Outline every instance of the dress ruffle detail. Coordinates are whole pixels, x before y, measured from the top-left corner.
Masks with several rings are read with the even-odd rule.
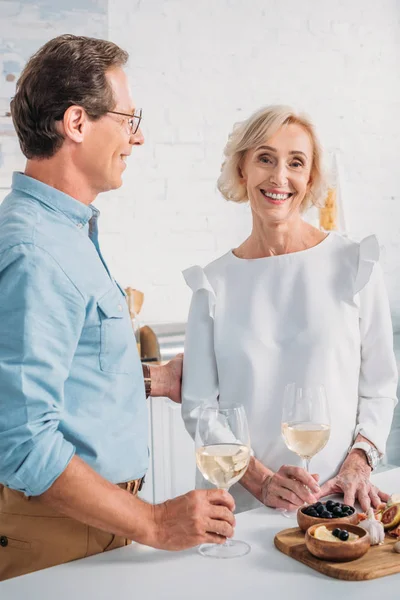
[[[209,281],[203,269],[199,266],[193,266],[183,271],[183,275],[188,286],[192,289],[193,293],[203,289],[207,291],[208,293],[209,313],[210,317],[214,319],[215,311],[216,300],[216,296],[214,290]]]
[[[359,261],[357,274],[356,276],[354,292],[356,294],[362,290],[368,282],[371,276],[375,263],[379,261],[380,251],[378,241],[375,235],[370,235],[362,240],[359,245]]]

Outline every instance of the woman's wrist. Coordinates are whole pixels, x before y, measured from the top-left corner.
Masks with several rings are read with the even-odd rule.
[[[265,492],[265,487],[268,486],[269,479],[275,474],[255,458],[251,457],[247,471],[241,479],[240,482],[244,488],[248,490],[255,498],[264,504]]]
[[[166,365],[161,366],[147,365],[149,369],[149,373],[151,382],[151,397],[169,397],[169,395],[171,384],[169,371],[166,367]]]
[[[144,380],[146,398],[147,398],[152,395],[152,383],[151,372],[150,368],[148,364],[142,363],[142,368]]]

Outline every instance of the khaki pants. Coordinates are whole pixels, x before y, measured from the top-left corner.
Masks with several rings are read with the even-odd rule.
[[[0,581],[117,548],[130,544],[131,541],[84,524],[68,517],[63,516],[41,502],[39,497],[27,497],[23,494],[0,485]],[[137,490],[137,486],[132,486],[130,481],[128,484],[120,484],[121,487],[133,493]]]

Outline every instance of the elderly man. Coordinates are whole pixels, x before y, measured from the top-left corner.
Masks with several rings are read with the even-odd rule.
[[[135,107],[123,68],[129,55],[111,42],[67,35],[49,41],[30,59],[19,80],[11,108],[20,146],[27,159],[25,173],[14,173],[11,191],[0,208],[0,580],[125,545],[132,540],[158,548],[178,551],[204,542],[222,543],[234,533],[233,500],[227,492],[198,490],[153,507],[136,497],[148,465],[146,395],[167,396],[179,403],[182,356],[163,367],[147,367],[144,380],[123,292],[112,276],[101,253],[98,238],[98,211],[91,205],[99,193],[118,188],[132,147],[145,143],[140,127],[141,111]]]

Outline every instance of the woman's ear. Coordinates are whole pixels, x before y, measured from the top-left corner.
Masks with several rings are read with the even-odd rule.
[[[244,172],[243,167],[241,163],[240,162],[237,168],[238,176],[241,184],[244,184],[246,181],[246,177],[244,176]]]

